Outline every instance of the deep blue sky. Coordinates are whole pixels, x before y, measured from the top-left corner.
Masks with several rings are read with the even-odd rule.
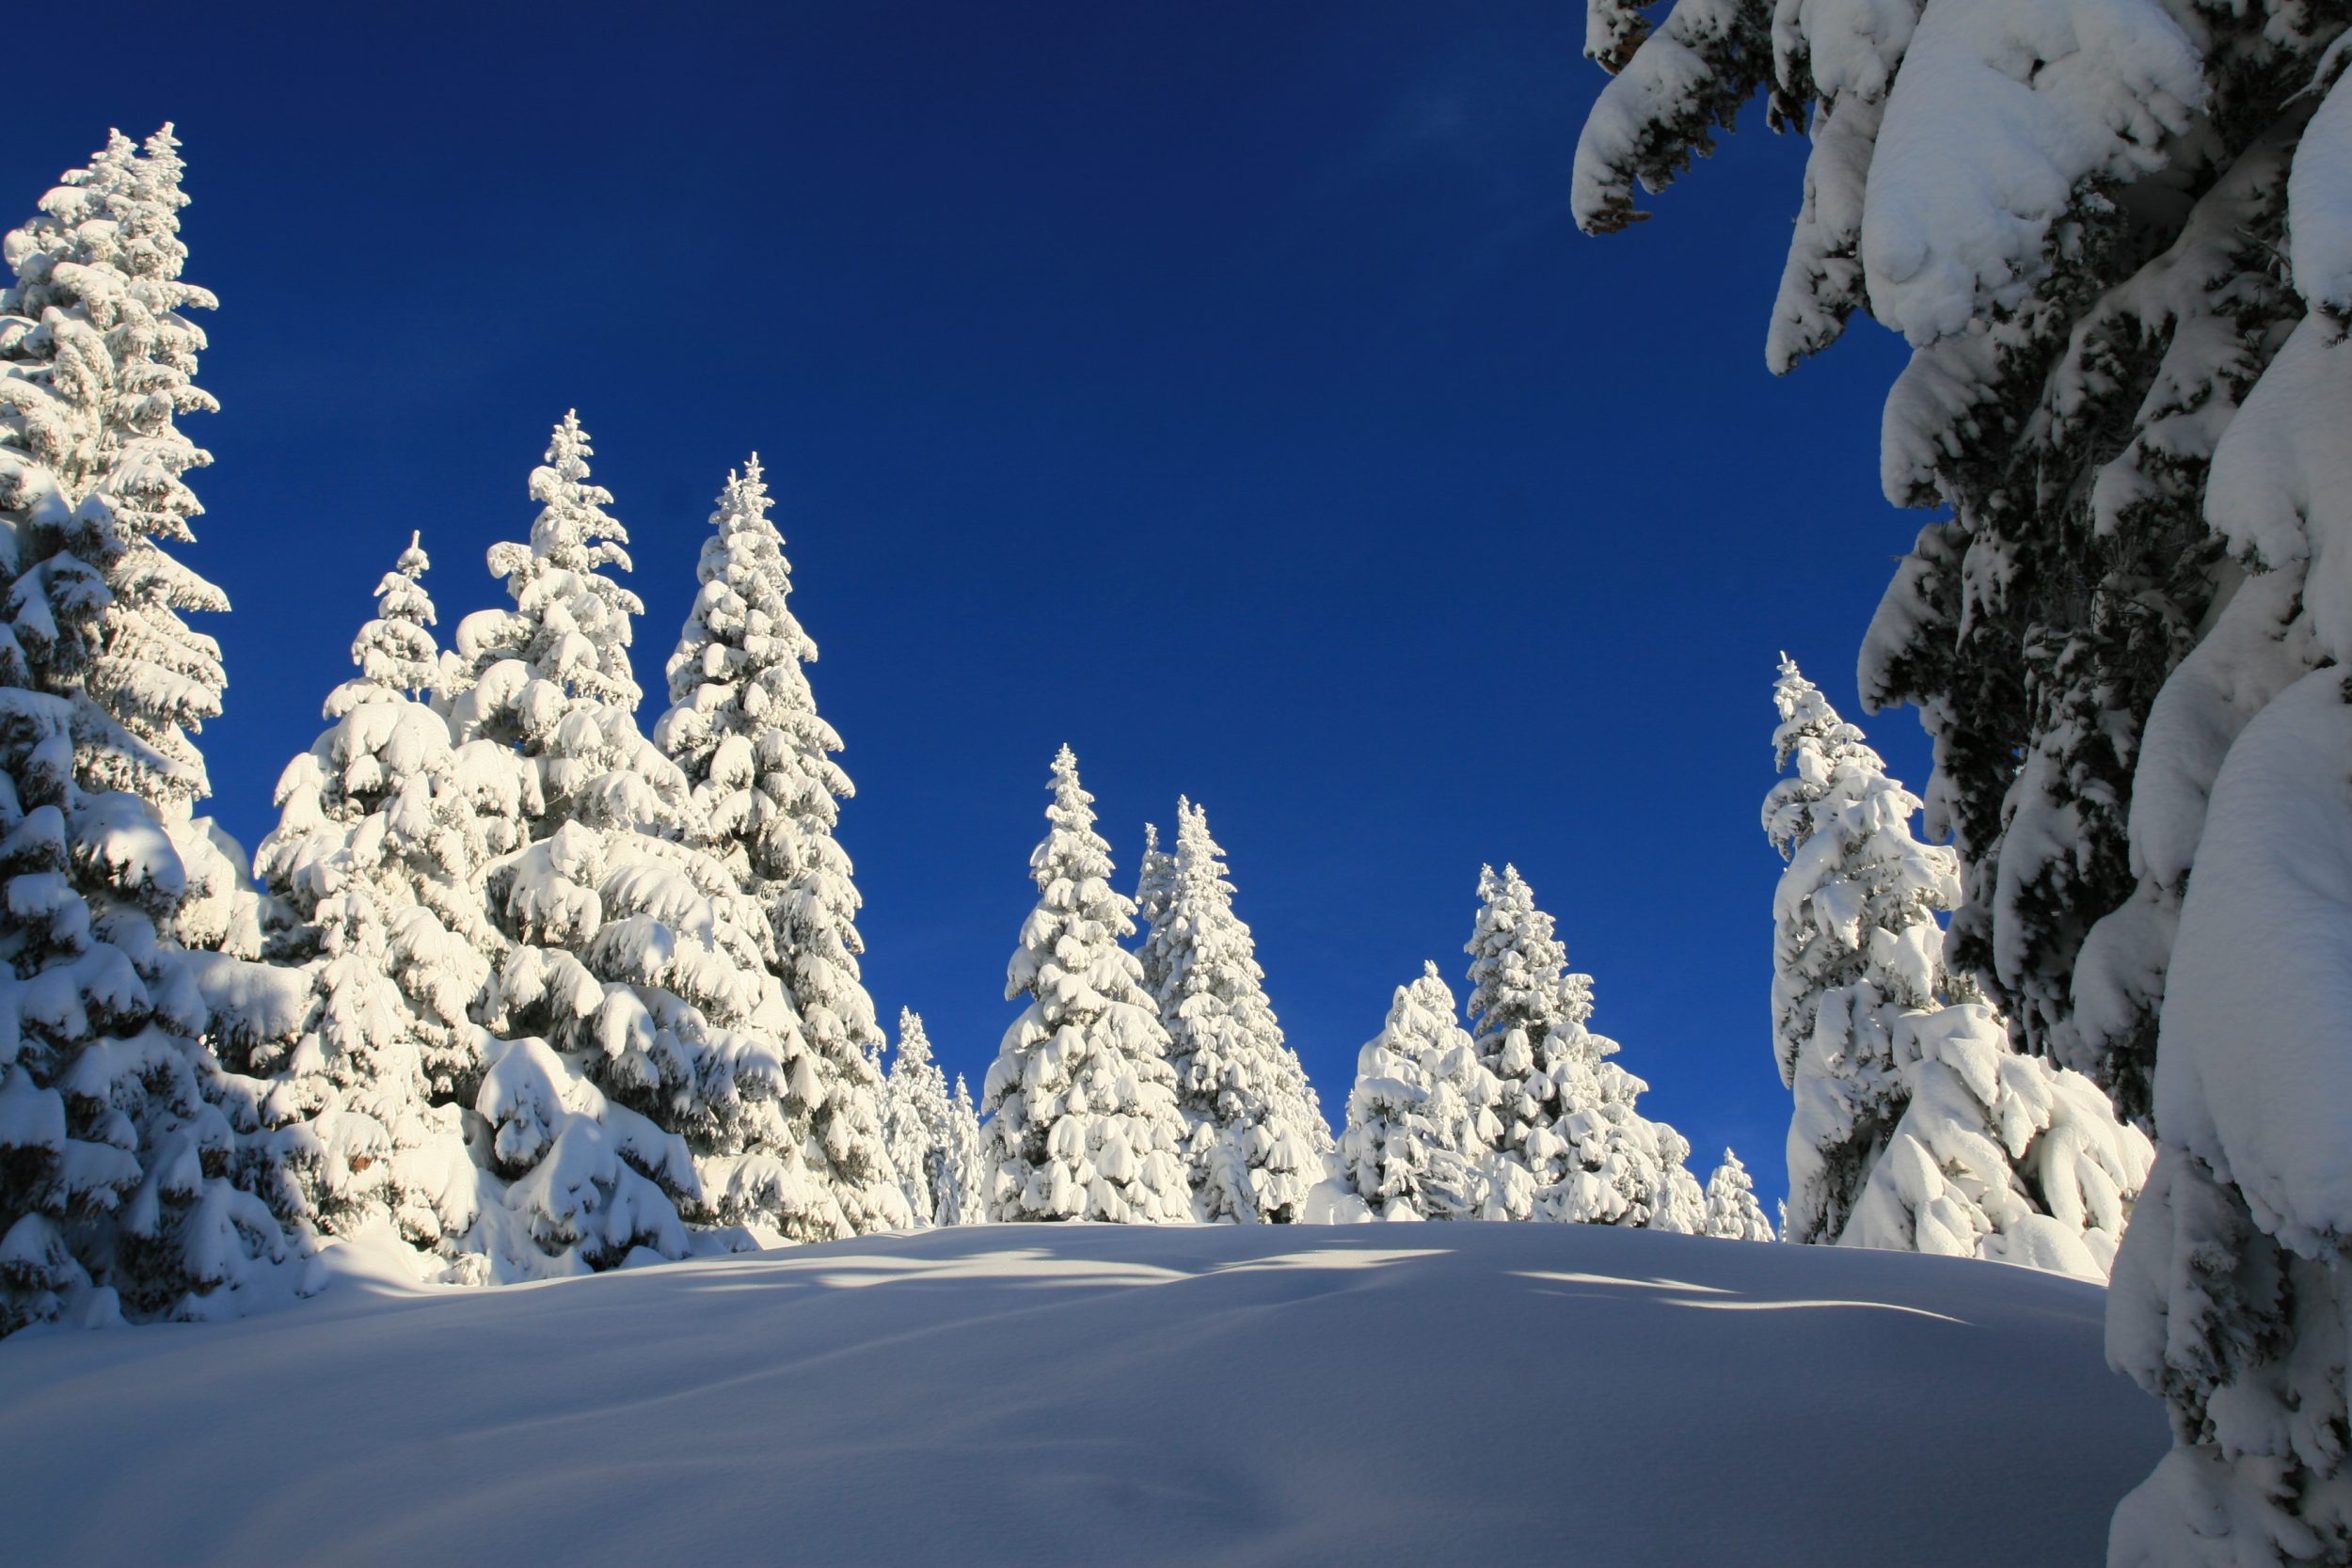
[[[530,524],[524,480],[563,410],[579,407],[634,541],[649,722],[723,474],[755,448],[769,465],[804,621],[824,653],[812,677],[859,788],[842,826],[865,897],[869,984],[887,1019],[914,1005],[949,1067],[978,1079],[1014,1009],[1000,1000],[1056,745],[1073,745],[1127,883],[1147,817],[1169,825],[1180,790],[1206,803],[1259,939],[1270,993],[1334,1117],[1392,990],[1433,957],[1458,984],[1481,862],[1517,862],[1597,986],[1597,1020],[1708,1167],[1730,1141],[1777,1196],[1788,1108],[1769,1052],[1770,899],[1779,863],[1759,833],[1774,653],[1786,646],[1851,715],[1858,639],[1915,520],[1887,509],[1875,487],[1877,409],[1899,350],[1874,328],[1782,382],[1762,370],[1762,333],[1801,181],[1803,145],[1750,124],[1639,229],[1604,241],[1575,233],[1565,199],[1577,128],[1602,78],[1580,58],[1581,17],[1561,4],[841,5],[424,11],[359,20],[310,8],[115,28],[157,41],[43,97],[0,150],[0,204],[11,223],[117,123],[137,135],[174,119],[189,159],[191,277],[222,296],[200,379],[224,406],[185,425],[214,453],[193,562],[230,590],[228,713],[204,734],[221,818],[250,846],[269,828],[276,774],[310,738],[377,577],[421,527],[444,626],[501,596],[482,556]],[[1907,711],[1865,722],[1915,786],[1926,753]]]

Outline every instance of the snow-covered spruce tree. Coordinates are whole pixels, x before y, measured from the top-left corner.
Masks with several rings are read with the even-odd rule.
[[[74,702],[76,782],[90,792],[127,791],[177,816],[209,788],[192,732],[219,712],[224,677],[216,642],[186,626],[182,611],[227,610],[225,594],[165,552],[161,543],[192,543],[190,520],[202,510],[182,476],[211,460],[177,428],[176,415],[218,407],[193,381],[205,336],[182,311],[217,307],[210,292],[181,279],[187,250],[178,234],[183,165],[168,125],[138,147],[117,131],[87,169],[72,171],[40,201],[41,214],[7,236],[4,255],[17,280],[0,298],[0,396],[10,437],[0,452],[0,499],[17,523],[15,584],[7,605],[30,685]]]
[[[1164,970],[1156,998],[1176,1078],[1178,1102],[1191,1130],[1186,1151],[1200,1220],[1287,1223],[1299,1220],[1307,1193],[1320,1179],[1332,1140],[1318,1100],[1267,1001],[1249,927],[1232,911],[1234,892],[1201,808],[1180,799],[1178,844],[1152,936]]]
[[[1909,1096],[1837,1241],[1844,1244],[1995,1259],[2094,1279],[2106,1278],[2134,1200],[2144,1184],[2154,1151],[2143,1133],[2116,1117],[2111,1104],[2089,1078],[2015,1051],[1998,1012],[1979,1001],[1902,1012],[1895,1022],[1893,1052]]]
[[[1774,1229],[1755,1196],[1752,1180],[1734,1151],[1726,1148],[1723,1163],[1712,1172],[1706,1188],[1706,1217],[1704,1234],[1720,1239],[1769,1242],[1775,1240]]]
[[[0,1334],[42,1320],[100,1323],[132,1318],[215,1316],[236,1311],[244,1292],[294,1253],[271,1210],[231,1181],[260,1086],[227,1075],[201,1041],[208,1015],[186,956],[163,935],[184,887],[180,859],[151,806],[126,792],[87,793],[74,784],[74,704],[51,694],[0,684],[0,951],[8,960],[0,1040]]]
[[[177,428],[178,413],[216,410],[216,403],[192,381],[206,337],[182,311],[217,306],[211,293],[181,279],[187,250],[178,236],[183,165],[168,124],[139,148],[117,131],[86,170],[72,171],[43,201],[43,214],[9,236],[7,256],[17,276],[0,329],[0,362],[11,366],[0,397],[18,420],[12,480],[36,528],[17,547],[21,564],[42,572],[25,586],[43,598],[104,594],[81,631],[31,617],[20,622],[35,684],[76,701],[77,778],[86,789],[133,792],[156,806],[183,863],[183,893],[161,930],[179,944],[258,953],[264,914],[243,876],[247,858],[207,819],[190,820],[191,804],[210,790],[193,734],[219,711],[225,678],[216,641],[186,626],[183,610],[227,610],[226,595],[165,551],[159,542],[191,543],[190,520],[202,510],[182,476],[212,460]]]
[[[1176,854],[1161,848],[1156,824],[1145,824],[1145,845],[1139,863],[1136,897],[1137,922],[1145,930],[1136,949],[1146,991],[1156,998],[1164,992],[1168,975],[1173,937],[1168,927],[1168,909],[1175,886]]]
[[[1680,0],[1655,32],[1626,0],[1592,0],[1587,53],[1621,72],[1600,96],[1578,150],[1573,207],[1587,230],[1613,230],[1634,218],[1632,182],[1661,189],[1761,90],[1775,127],[1807,129],[1812,150],[1766,349],[1775,372],[1833,342],[1857,308],[1906,337],[1914,352],[1884,412],[1882,483],[1895,504],[1947,508],[1896,572],[1862,656],[1863,694],[1874,705],[1915,702],[1936,743],[1927,827],[1960,851],[1964,894],[1952,917],[1953,956],[2010,1015],[2025,1047],[2095,1075],[2125,1113],[2147,1124],[2164,975],[2185,864],[2153,855],[2134,805],[2175,740],[2204,751],[2202,733],[2159,735],[2159,691],[2246,579],[2209,526],[2208,471],[2217,446],[2312,296],[2281,277],[2290,163],[2319,105],[2344,8],[2280,0],[2232,7],[2182,0],[2077,0],[2060,7],[1908,0],[1845,8]],[[2185,722],[2236,730],[2278,685],[2273,657],[2216,691],[2210,669]]]
[[[506,580],[514,608],[467,616],[455,640],[471,684],[451,703],[454,735],[514,745],[534,775],[515,830],[523,846],[492,864],[484,883],[492,920],[508,941],[482,1014],[494,1037],[475,1108],[491,1124],[493,1161],[531,1242],[556,1270],[610,1265],[642,1246],[667,1257],[756,1237],[831,1238],[850,1228],[807,1129],[824,1085],[768,958],[771,949],[765,915],[719,858],[693,846],[704,832],[686,777],[638,731],[628,648],[638,599],[598,568],[628,565],[608,493],[589,481],[589,438],[567,414],[530,484],[542,507],[528,543],[493,546],[488,564]],[[517,1269],[542,1265],[511,1245],[503,1261]],[[723,1227],[699,1242],[681,1221]]]
[[[950,1094],[943,1070],[936,1064],[919,1015],[902,1009],[898,1043],[889,1080],[888,1122],[891,1155],[918,1222],[940,1227],[983,1223],[986,1181],[979,1120],[969,1088],[960,1074]]]
[[[2318,984],[2304,958],[2342,927],[2340,900],[2325,920],[2262,920],[2325,884],[2312,870],[2343,833],[2332,762],[2278,771],[2299,748],[2336,743],[2332,627],[2327,562],[2342,532],[2343,323],[2347,314],[2344,7],[2123,4],[1998,9],[1931,0],[1913,26],[1876,26],[1865,10],[1793,17],[1777,74],[1816,95],[1814,168],[1783,295],[1790,352],[1820,346],[1857,302],[1914,340],[1914,361],[1889,406],[1885,467],[1898,499],[1939,490],[1954,515],[1926,530],[1888,595],[1864,669],[1872,696],[1920,699],[1939,741],[1935,808],[1955,831],[1970,879],[1969,963],[2013,953],[2020,976],[2064,976],[2071,1011],[2048,1036],[2059,1058],[2092,1070],[2165,1144],[2110,1293],[2110,1354],[2174,1406],[2176,1452],[2119,1513],[2110,1553],[2118,1565],[2346,1560],[2338,1180],[2285,1154],[2312,1150],[2267,1114],[2338,1105],[2336,1006],[2306,1010]],[[1587,134],[1592,161],[1661,182],[1692,146],[1677,77],[1728,102],[1746,96],[1725,48],[1663,49]],[[2086,866],[2130,895],[2045,897]],[[2113,874],[2126,820],[2130,881]],[[2111,745],[2121,768],[2088,765]]]
[[[1489,865],[1480,872],[1480,912],[1467,951],[1472,958],[1467,1010],[1480,1060],[1501,1086],[1496,1110],[1502,1129],[1495,1204],[1503,1217],[1626,1225],[1694,1231],[1705,1218],[1703,1194],[1684,1164],[1691,1148],[1672,1127],[1642,1117],[1635,1102],[1648,1085],[1610,1060],[1618,1044],[1591,1031],[1591,977],[1570,972],[1550,915],[1537,908],[1528,885],[1510,865],[1499,877]]]
[[[1456,1001],[1434,963],[1427,963],[1422,977],[1396,989],[1382,1032],[1361,1049],[1343,1129],[1333,1158],[1341,1179],[1376,1220],[1425,1220],[1504,1217],[1487,1211],[1495,1193],[1502,1126],[1491,1110],[1501,1087],[1481,1063],[1470,1037],[1456,1021]]]
[[[220,593],[164,552],[157,539],[185,543],[198,504],[180,476],[207,458],[176,429],[176,414],[215,406],[191,381],[204,335],[179,312],[215,302],[182,277],[180,160],[168,126],[140,148],[117,132],[87,168],[70,172],[0,247],[15,278],[0,296],[0,554],[8,585],[0,607],[0,1334],[35,1321],[217,1315],[292,1249],[269,1209],[230,1181],[254,1086],[227,1076],[200,1042],[205,1006],[173,935],[188,878],[162,813],[180,819],[206,785],[190,731],[218,711],[222,677],[215,644],[183,626],[181,610],[227,608]]]
[[[861,903],[849,857],[834,838],[840,801],[854,793],[850,778],[833,759],[843,741],[818,715],[804,667],[818,651],[789,609],[790,574],[757,455],[723,486],[698,565],[700,586],[667,666],[671,705],[654,728],[655,740],[691,781],[709,847],[765,913],[773,940],[772,965],[797,1015],[823,1092],[808,1109],[834,1199],[852,1232],[906,1224],[882,1129],[883,1090],[873,1062],[885,1042],[859,970],[863,942],[853,924]]]
[[[2109,1358],[2170,1404],[2175,1448],[2117,1512],[2109,1551],[2117,1568],[2241,1568],[2247,1564],[2352,1562],[2352,1466],[2347,1466],[2345,1323],[2352,1321],[2352,1200],[2344,1156],[2344,1107],[2352,1101],[2352,1033],[2344,1001],[2352,948],[2352,84],[2342,37],[2311,94],[2315,104],[2287,180],[2284,261],[2296,298],[2308,310],[2217,441],[2204,499],[2206,515],[2249,575],[2156,701],[2134,808],[2134,849],[2151,878],[2186,883],[2163,1004],[2153,1106],[2161,1150],[2116,1265],[2108,1316]]]
[[[199,961],[225,1058],[273,1082],[262,1111],[271,1129],[257,1183],[289,1222],[389,1255],[428,1279],[478,1282],[506,1274],[483,1211],[503,1207],[502,1187],[469,1152],[466,1125],[489,1057],[488,1036],[472,1019],[505,944],[485,910],[477,884],[490,860],[515,848],[520,803],[534,784],[521,758],[487,739],[453,747],[446,720],[428,704],[439,672],[433,606],[421,579],[430,562],[415,538],[375,590],[378,615],[362,626],[351,649],[360,675],[337,687],[324,705],[329,728],[284,770],[277,793],[280,822],[260,847],[255,864],[267,891],[293,918],[262,965],[211,954]]]
[[[987,1217],[985,1197],[989,1175],[986,1153],[977,1110],[963,1075],[956,1076],[953,1096],[940,1141],[941,1157],[934,1172],[934,1223],[941,1225],[969,1225],[985,1223]]]
[[[1030,859],[1040,901],[1025,921],[1008,970],[1007,1000],[1026,996],[1029,1004],[1004,1037],[984,1086],[988,1216],[996,1221],[1082,1219],[1161,1223],[1190,1219],[1192,1207],[1184,1152],[1187,1129],[1177,1107],[1167,1037],[1134,956],[1117,944],[1133,932],[1133,904],[1111,889],[1109,847],[1095,831],[1091,796],[1081,786],[1074,754],[1064,745],[1053,763],[1048,833]]]
[[[969,1174],[959,1166],[957,1106],[950,1098],[944,1071],[936,1063],[919,1014],[902,1008],[895,1051],[886,1080],[883,1124],[890,1160],[916,1224],[944,1225],[956,1223]]]
[[[0,397],[23,415],[23,450],[47,476],[57,533],[32,539],[24,563],[56,561],[40,592],[79,596],[88,584],[77,572],[94,568],[106,596],[88,638],[54,644],[55,628],[26,621],[25,649],[45,686],[76,698],[77,775],[86,789],[135,793],[155,805],[183,865],[183,895],[162,929],[178,944],[257,955],[267,916],[245,875],[248,857],[209,819],[191,819],[192,803],[210,792],[195,733],[220,711],[226,678],[216,641],[187,626],[183,611],[228,610],[222,592],[165,551],[163,543],[193,543],[190,521],[203,510],[183,476],[212,460],[176,426],[178,413],[216,411],[215,400],[193,383],[205,334],[183,310],[217,308],[212,293],[181,279],[187,250],[178,234],[184,166],[169,124],[136,148],[118,131],[86,170],[72,172],[43,201],[44,214],[10,236],[15,328],[0,331],[0,360],[18,367]],[[61,544],[82,565],[68,569],[55,551]]]
[[[1796,1100],[1788,1146],[1790,1196],[1783,1216],[1786,1239],[1991,1258],[2090,1277],[2104,1277],[2153,1150],[2086,1076],[2014,1052],[1996,1011],[1980,1001],[1969,977],[1947,971],[1937,915],[1957,894],[1950,850],[1917,844],[1909,825],[1920,803],[1891,778],[1863,737],[1784,657],[1774,689],[1776,761],[1794,771],[1767,795],[1764,830],[1788,863],[1775,894],[1774,1053]]]
[[[1763,803],[1763,831],[1788,864],[1774,894],[1773,1039],[1781,1079],[1796,1097],[1788,1143],[1788,1188],[1786,1238],[1798,1243],[1831,1242],[1839,1237],[1909,1096],[1893,1047],[1897,1022],[1905,1011],[1937,1005],[1945,934],[1937,919],[1959,896],[1956,858],[1950,848],[1918,844],[1909,826],[1921,802],[1887,775],[1883,759],[1784,654],[1772,698],[1781,720],[1773,736],[1776,768],[1790,775],[1774,784]]]

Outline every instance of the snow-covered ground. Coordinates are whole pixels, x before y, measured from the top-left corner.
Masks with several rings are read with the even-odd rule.
[[[7,1559],[14,1563],[651,1564],[1519,1564],[2060,1568],[2099,1563],[2108,1511],[2166,1449],[2162,1409],[2103,1365],[2099,1288],[1991,1262],[1706,1240],[1599,1227],[1464,1224],[1333,1227],[1037,1226],[959,1227],[498,1290],[421,1291],[347,1281],[292,1311],[226,1324],[24,1334],[0,1345]]]

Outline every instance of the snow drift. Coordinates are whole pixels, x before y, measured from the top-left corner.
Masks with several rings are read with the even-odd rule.
[[[1033,1225],[947,1228],[482,1291],[345,1282],[298,1309],[238,1323],[97,1334],[35,1330],[0,1344],[0,1433],[10,1559],[26,1563],[1455,1563],[1997,1566],[2097,1564],[2111,1506],[2166,1448],[2162,1412],[2103,1364],[2100,1288],[1983,1262],[1564,1226],[1159,1227]]]

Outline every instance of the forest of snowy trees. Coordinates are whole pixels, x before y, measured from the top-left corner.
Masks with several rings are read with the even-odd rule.
[[[193,808],[208,792],[198,734],[226,684],[215,644],[181,617],[228,604],[169,554],[201,510],[186,477],[209,461],[178,422],[214,404],[195,382],[210,293],[183,280],[181,160],[168,129],[138,145],[118,135],[6,242],[16,282],[0,300],[8,564],[5,829],[11,1031],[0,1091],[0,1325],[217,1316],[315,1287],[326,1250],[358,1250],[421,1283],[492,1284],[913,1227],[1035,1219],[1282,1224],[1312,1218],[1543,1219],[1769,1236],[1736,1161],[1702,1190],[1681,1136],[1635,1109],[1643,1087],[1590,1028],[1591,994],[1516,871],[1481,874],[1464,1026],[1434,969],[1367,1052],[1340,1140],[1282,1032],[1206,809],[1180,800],[1171,849],[1148,828],[1135,900],[1121,895],[1071,752],[1053,759],[1048,832],[1030,863],[1039,897],[1009,967],[1008,997],[1023,1002],[979,1098],[939,1068],[919,1017],[902,1011],[893,1051],[860,974],[859,895],[834,828],[851,787],[806,673],[818,652],[790,608],[791,573],[755,455],[721,486],[658,718],[642,727],[628,535],[578,415],[565,414],[527,479],[529,532],[488,552],[507,602],[441,624],[421,536],[389,562],[315,741],[279,777],[277,824],[250,857]]]
[[[425,537],[392,554],[310,747],[284,767],[274,828],[249,854],[197,810],[210,791],[199,736],[228,682],[217,644],[184,618],[230,607],[176,556],[195,519],[206,290],[184,280],[179,142],[116,135],[7,235],[0,318],[0,1329],[230,1316],[317,1291],[342,1259],[432,1285],[488,1286],[922,1227],[1073,1220],[1147,1224],[1540,1221],[1990,1259],[2111,1284],[2110,1355],[2172,1411],[2175,1449],[2116,1516],[2116,1565],[2352,1561],[2344,1063],[2352,935],[2352,45],[2341,7],[2169,0],[1679,1],[1659,20],[1626,0],[1589,0],[1588,55],[1612,73],[1577,150],[1572,206],[1587,230],[1620,230],[1757,97],[1812,149],[1766,351],[1776,373],[1831,344],[1860,309],[1909,341],[1883,430],[1887,499],[1935,512],[1898,568],[1859,657],[1865,705],[1917,707],[1935,751],[1917,796],[1790,659],[1777,670],[1763,832],[1777,856],[1769,1046],[1788,1096],[1788,1200],[1775,1227],[1733,1150],[1702,1181],[1687,1138],[1640,1107],[1661,1056],[1600,1034],[1595,985],[1516,866],[1467,874],[1461,961],[1402,976],[1330,1117],[1279,1020],[1233,866],[1191,799],[1120,873],[1070,748],[1059,751],[1005,982],[1010,1021],[978,1093],[946,1073],[911,1009],[889,1038],[865,979],[855,871],[836,834],[852,786],[808,676],[815,658],[758,457],[724,476],[649,723],[624,503],[595,481],[590,434],[567,412],[525,478],[529,531],[487,554],[504,602],[442,622]]]

